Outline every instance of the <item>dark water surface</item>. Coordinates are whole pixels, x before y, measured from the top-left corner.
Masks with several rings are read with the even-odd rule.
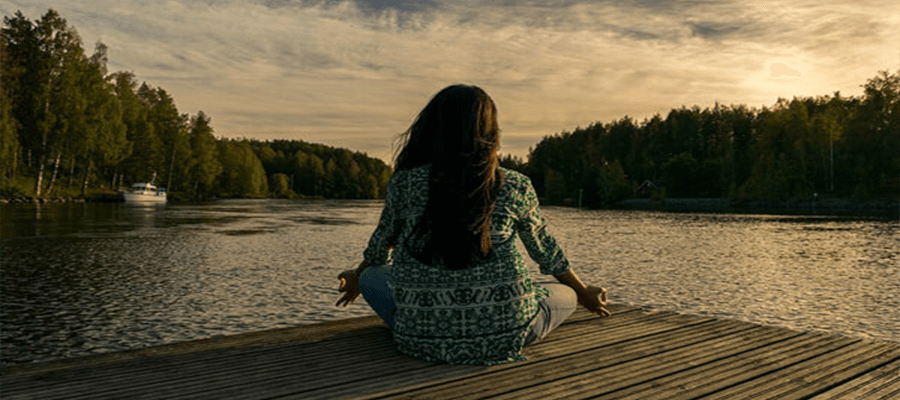
[[[346,309],[335,308],[337,272],[355,266],[380,213],[381,201],[311,201],[235,200],[201,204],[174,204],[146,207],[116,204],[5,205],[0,210],[0,350],[3,364],[72,357],[372,314],[362,303]],[[548,207],[543,211],[554,234],[585,281],[608,287],[614,302],[749,321],[770,325],[895,341],[900,340],[900,231],[896,217],[790,216],[645,212],[639,211],[589,211]]]

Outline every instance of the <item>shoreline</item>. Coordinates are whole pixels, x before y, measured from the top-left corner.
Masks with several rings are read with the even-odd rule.
[[[51,198],[20,197],[19,197],[13,198],[0,198],[0,204],[4,205],[11,204],[55,204],[78,203],[82,203],[91,202],[91,200],[79,197],[75,198],[70,197],[62,198],[57,197]]]
[[[767,200],[748,200],[742,201],[714,198],[674,198],[661,200],[641,199],[629,199],[616,204],[616,209],[657,211],[674,212],[710,212],[761,213],[786,212],[806,214],[822,212],[844,214],[886,214],[893,213],[896,217],[900,212],[900,202],[884,200],[858,200],[840,199],[787,201]]]
[[[642,210],[647,211],[682,212],[721,212],[754,213],[789,212],[807,213],[828,212],[856,214],[879,214],[892,213],[900,215],[900,201],[871,199],[865,200],[836,199],[818,200],[733,200],[721,198],[671,198],[660,200],[641,198],[624,200],[610,207],[601,207],[596,209]],[[113,203],[124,202],[124,197],[119,194],[106,194],[84,197],[53,197],[45,198],[20,196],[11,198],[0,198],[0,205],[25,204]],[[193,202],[176,197],[172,197],[170,202],[187,203]],[[323,199],[340,201],[345,199]],[[278,201],[278,198],[265,198]],[[573,207],[570,205],[560,205],[564,207]]]
[[[118,202],[124,202],[124,197],[120,195],[98,195],[86,197],[28,197],[22,196],[10,198],[0,198],[0,204],[4,205],[11,204],[52,204],[83,203],[90,203],[105,202],[109,203]]]

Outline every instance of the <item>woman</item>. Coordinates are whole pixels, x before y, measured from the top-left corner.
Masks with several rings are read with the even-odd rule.
[[[392,330],[399,351],[427,361],[487,365],[524,359],[520,353],[523,346],[538,341],[563,322],[576,309],[576,301],[599,316],[607,316],[605,289],[585,285],[575,274],[539,214],[538,200],[529,179],[520,173],[498,167],[499,132],[494,102],[482,89],[474,86],[452,85],[436,94],[401,138],[402,145],[395,161],[395,172],[390,182],[380,221],[369,242],[358,269],[341,272],[339,307],[351,304],[360,293]],[[539,265],[541,273],[555,276],[560,283],[534,284],[514,242],[518,235],[530,255]]]

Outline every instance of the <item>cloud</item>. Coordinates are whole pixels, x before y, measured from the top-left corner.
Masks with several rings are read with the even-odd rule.
[[[77,28],[88,45],[99,39],[109,46],[110,71],[126,70],[172,94],[183,113],[202,110],[212,117],[217,135],[274,138],[293,138],[342,146],[388,158],[394,136],[405,129],[430,96],[447,84],[462,82],[483,86],[497,102],[505,138],[504,150],[522,155],[543,136],[627,115],[639,119],[685,105],[711,106],[715,101],[726,104],[769,105],[779,97],[827,94],[837,90],[849,95],[859,92],[859,85],[880,69],[896,69],[896,28],[900,23],[893,0],[847,1],[684,1],[540,0],[499,3],[473,0],[439,0],[422,2],[259,0],[160,1],[71,0],[56,4],[0,0],[0,11],[7,16],[19,9],[35,20],[51,6]],[[772,75],[794,76],[803,70],[803,79],[772,79]],[[795,72],[777,71],[772,59]]]
[[[801,77],[803,75],[797,70],[793,69],[786,64],[782,63],[774,63],[770,65],[771,77],[779,77],[786,76],[790,77],[793,76],[797,77]]]
[[[705,39],[712,40],[722,38],[726,38],[741,30],[741,26],[736,24],[709,23],[699,22],[688,23],[693,35],[701,37]]]

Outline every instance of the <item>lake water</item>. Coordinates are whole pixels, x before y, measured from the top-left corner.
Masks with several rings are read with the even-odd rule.
[[[380,213],[380,201],[311,201],[235,200],[210,203],[141,207],[121,203],[99,204],[6,205],[0,208],[0,360],[4,365],[108,352],[372,314],[362,301],[346,309],[334,307],[338,271],[355,266]],[[550,228],[584,281],[609,288],[611,302],[882,340],[900,341],[900,232],[897,216],[875,217],[669,213],[634,211],[592,211],[548,207],[543,210]]]

